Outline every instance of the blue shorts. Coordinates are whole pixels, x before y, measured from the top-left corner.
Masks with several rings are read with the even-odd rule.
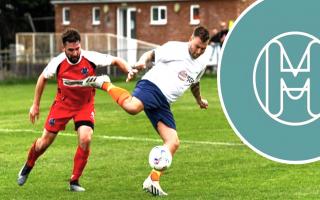
[[[153,83],[147,80],[140,80],[137,84],[132,94],[132,96],[134,96],[139,99],[143,103],[145,112],[152,124],[155,129],[157,130],[157,125],[159,121],[163,122],[166,125],[171,128],[176,130],[176,127],[174,118],[172,112],[171,112],[169,103],[168,103],[166,98],[157,86]]]

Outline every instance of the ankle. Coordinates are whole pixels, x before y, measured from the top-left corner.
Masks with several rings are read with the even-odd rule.
[[[79,187],[79,180],[78,179],[76,180],[70,180],[70,185],[78,185]]]
[[[113,84],[109,82],[104,82],[102,85],[101,89],[105,91],[108,91],[112,88]]]
[[[152,181],[160,181],[160,177],[162,173],[161,172],[154,169],[153,169],[150,174],[150,177]]]

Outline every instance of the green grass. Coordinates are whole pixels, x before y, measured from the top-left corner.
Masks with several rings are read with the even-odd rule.
[[[161,142],[142,140],[147,139],[160,139],[143,112],[136,116],[129,116],[117,106],[106,93],[98,90],[96,98],[96,126],[91,148],[92,152],[87,166],[81,180],[81,184],[88,190],[82,194],[68,192],[68,181],[72,168],[74,154],[77,144],[76,135],[73,130],[73,125],[71,121],[66,130],[59,135],[54,143],[38,161],[27,182],[23,187],[19,187],[16,183],[17,174],[26,158],[28,149],[33,141],[41,135],[43,124],[55,94],[56,88],[55,84],[50,83],[46,88],[41,103],[41,112],[40,119],[35,125],[31,125],[28,120],[28,111],[32,102],[35,83],[23,82],[19,84],[0,84],[0,199],[155,199],[152,196],[142,191],[141,186],[150,170],[147,159],[148,154],[151,148]],[[318,163],[303,165],[288,165],[276,163],[268,160],[258,155],[242,144],[230,128],[220,106],[217,91],[216,78],[206,77],[201,81],[202,95],[209,100],[209,110],[200,110],[189,91],[171,107],[176,119],[178,133],[182,144],[175,157],[172,165],[161,178],[161,185],[170,195],[164,199],[297,199],[319,199],[320,172]],[[134,137],[136,141],[103,138],[103,136],[115,136]],[[135,83],[128,84],[121,82],[115,83],[132,91]],[[239,145],[230,146],[217,144],[216,142],[225,142]],[[197,141],[206,141],[212,143],[208,144],[193,143]]]

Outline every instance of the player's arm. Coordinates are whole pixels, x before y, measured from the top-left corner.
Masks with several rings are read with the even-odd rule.
[[[119,57],[113,57],[113,61],[112,61],[111,65],[115,65],[117,67],[122,71],[125,73],[128,73],[130,69],[130,67],[128,63],[123,59]]]
[[[200,82],[196,82],[191,85],[191,91],[196,100],[197,104],[199,105],[201,109],[207,109],[208,105],[208,101],[206,99],[202,99],[200,92]]]
[[[135,65],[131,67],[128,73],[127,80],[126,80],[127,82],[131,80],[138,72],[147,68],[151,68],[153,63],[155,59],[155,55],[154,50],[150,50],[150,51],[145,52],[140,58],[136,64],[133,64]]]
[[[155,51],[153,50],[149,50],[151,51],[148,51],[143,54],[135,65],[134,67],[139,70],[139,71],[147,68],[151,68],[152,66],[152,64],[155,60]]]
[[[116,66],[122,71],[128,74],[127,77],[126,82],[127,82],[133,78],[134,78],[134,77],[138,72],[138,70],[134,69],[123,59],[119,57],[113,57],[113,59],[111,63],[111,65],[115,65]]]
[[[89,61],[94,63],[97,67],[101,67],[110,66],[110,65],[115,66],[125,73],[129,73],[130,72],[132,68],[130,66],[124,59],[107,54],[103,54],[98,52],[92,51],[87,51],[83,50],[82,53]]]
[[[134,77],[138,72],[138,70],[137,69],[133,69],[125,60],[119,57],[114,57],[112,63],[110,64],[115,65],[119,68],[119,69],[126,73],[127,73],[127,77],[126,82],[127,82],[134,78]]]
[[[33,103],[30,109],[29,114],[30,121],[34,124],[35,120],[39,118],[40,106],[40,102],[42,94],[44,90],[45,86],[47,82],[47,80],[42,73],[39,77],[35,88],[35,91]]]

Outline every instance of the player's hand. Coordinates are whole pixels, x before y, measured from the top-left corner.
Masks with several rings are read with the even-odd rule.
[[[39,105],[33,104],[30,109],[29,114],[29,118],[32,124],[34,124],[37,118],[38,121],[39,117]]]
[[[145,69],[146,68],[146,64],[145,63],[137,62],[137,63],[130,67],[129,71],[128,69],[128,73],[127,77],[126,82],[128,82],[136,76],[137,73],[138,75],[138,72]]]
[[[128,73],[127,77],[126,82],[128,82],[136,76],[136,75],[139,71],[136,69],[132,67],[129,71],[128,69]]]
[[[147,67],[145,62],[139,62],[139,61],[135,64],[133,64],[135,65],[131,68],[136,69],[139,71],[146,69],[146,67]]]
[[[201,99],[197,102],[201,109],[207,109],[208,107],[208,101],[205,99]]]

